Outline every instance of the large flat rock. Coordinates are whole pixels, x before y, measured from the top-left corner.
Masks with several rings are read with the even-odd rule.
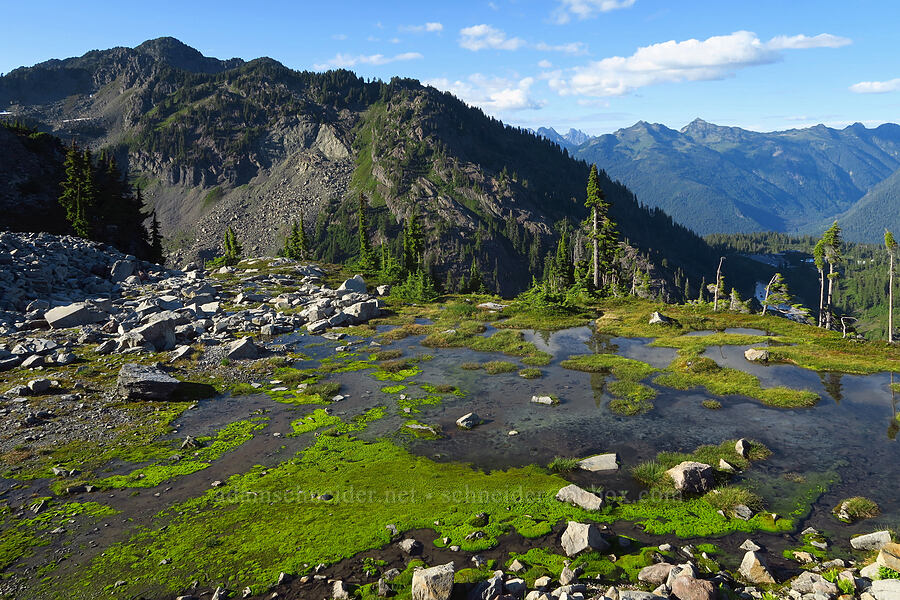
[[[578,466],[580,469],[592,472],[612,472],[618,470],[617,454],[613,453],[601,454],[589,457],[579,461]]]

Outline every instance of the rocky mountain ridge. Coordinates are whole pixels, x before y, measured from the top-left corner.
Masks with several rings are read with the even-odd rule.
[[[413,81],[367,82],[344,70],[321,73],[295,72],[268,58],[244,62],[209,60],[165,38],[130,49],[91,52],[82,57],[15,71],[0,79],[0,105],[9,103],[15,118],[68,139],[75,137],[96,148],[110,148],[129,169],[160,219],[170,255],[176,262],[214,256],[227,226],[235,226],[244,245],[253,253],[275,254],[292,222],[302,215],[320,258],[335,263],[356,255],[355,212],[359,192],[366,195],[373,213],[373,244],[385,243],[398,256],[401,226],[415,212],[422,217],[426,239],[426,263],[452,290],[476,260],[490,288],[512,295],[542,274],[544,256],[554,249],[562,228],[577,226],[586,215],[583,200],[588,165],[568,158],[557,145],[523,130],[508,127],[451,96]],[[713,259],[703,242],[662,215],[638,204],[628,190],[602,175],[601,180],[622,234],[632,250],[625,255],[645,257],[631,271],[656,263],[654,287],[670,298],[677,293],[671,283],[677,268],[700,280],[699,270]],[[669,256],[670,272],[658,268],[668,248],[691,249],[685,256]],[[40,92],[47,77],[57,82],[58,95]]]

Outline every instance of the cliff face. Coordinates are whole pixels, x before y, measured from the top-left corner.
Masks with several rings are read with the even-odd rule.
[[[476,261],[491,287],[507,294],[521,290],[542,271],[545,253],[554,248],[562,227],[577,227],[586,214],[583,201],[588,165],[570,158],[557,144],[524,130],[508,127],[453,97],[408,79],[368,83],[347,71],[295,72],[270,59],[222,61],[206,57],[175,40],[164,38],[130,48],[117,48],[21,69],[0,78],[0,103],[9,105],[16,118],[69,139],[112,150],[129,169],[159,217],[175,261],[215,254],[226,227],[234,227],[249,253],[277,252],[292,221],[302,217],[322,259],[338,261],[355,255],[357,194],[365,194],[372,212],[373,241],[397,249],[402,223],[415,212],[422,219],[426,237],[426,261],[451,287]],[[658,263],[669,247],[684,251],[685,259],[669,261],[689,274],[705,261],[706,245],[663,214],[640,207],[626,188],[602,175],[602,184],[621,232],[635,250],[625,254]]]

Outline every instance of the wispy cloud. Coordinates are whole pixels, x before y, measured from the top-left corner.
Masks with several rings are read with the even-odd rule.
[[[490,77],[476,73],[463,80],[451,81],[445,78],[428,80],[423,83],[452,93],[466,102],[492,113],[509,112],[542,108],[547,102],[534,99],[530,93],[530,89],[534,82],[533,78],[528,77],[516,80],[499,77]]]
[[[850,91],[861,94],[875,94],[892,92],[896,91],[900,91],[900,78],[883,81],[864,81],[854,84],[849,87]]]
[[[574,42],[557,45],[548,44],[544,42],[540,42],[535,45],[534,48],[541,51],[561,52],[563,53],[577,55],[587,53],[587,48],[585,44],[581,42]]]
[[[443,24],[439,22],[427,22],[420,25],[411,25],[399,26],[398,29],[403,32],[419,33],[434,32],[439,32],[443,31]]]
[[[560,4],[554,12],[553,15],[556,22],[561,24],[568,23],[573,16],[583,20],[584,19],[590,18],[602,13],[631,7],[635,4],[636,0],[560,0]]]
[[[460,32],[459,43],[461,47],[473,51],[477,51],[485,49],[512,50],[517,50],[525,45],[525,41],[516,37],[508,37],[503,31],[486,24],[481,24],[463,28]]]
[[[330,37],[333,39],[342,41],[348,39],[348,35],[341,33],[337,34],[334,34]]]
[[[628,57],[614,56],[569,70],[568,75],[559,74],[549,80],[550,86],[563,95],[612,96],[627,94],[638,88],[660,83],[713,80],[734,76],[737,71],[749,67],[774,63],[783,60],[783,50],[844,46],[852,42],[848,39],[828,34],[813,36],[778,36],[766,42],[762,41],[753,32],[740,31],[727,35],[710,37],[704,40],[691,39],[679,42],[669,41],[638,48],[634,54]]]
[[[367,55],[353,55],[341,53],[336,54],[333,58],[324,63],[314,65],[315,70],[326,70],[332,68],[349,68],[358,65],[372,65],[376,66],[383,65],[395,62],[422,59],[423,55],[416,52],[408,52],[390,56],[386,56],[381,54]]]
[[[769,48],[774,50],[793,49],[828,48],[837,48],[849,45],[853,42],[848,38],[825,33],[814,36],[807,36],[802,34],[793,36],[777,36],[771,39],[766,45]]]
[[[537,63],[537,66],[543,69],[548,69],[552,67],[553,63],[549,60],[543,59]]]

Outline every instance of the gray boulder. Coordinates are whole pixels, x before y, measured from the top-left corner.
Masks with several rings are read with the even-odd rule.
[[[574,484],[570,484],[560,489],[556,495],[556,499],[560,501],[575,505],[586,510],[599,510],[603,505],[603,499],[585,490]]]
[[[102,311],[84,302],[77,302],[72,304],[61,306],[51,309],[44,314],[44,318],[53,329],[63,329],[101,322],[106,319],[106,314]]]
[[[776,582],[774,578],[768,570],[767,566],[760,555],[752,551],[748,551],[745,555],[740,565],[739,572],[746,580],[754,584],[775,584]]]
[[[361,275],[358,274],[345,281],[339,286],[338,291],[344,291],[355,292],[365,294],[366,292],[366,283]]]
[[[412,600],[449,600],[453,589],[454,565],[453,562],[425,569],[416,570],[413,574],[411,592]]]
[[[134,329],[131,333],[137,334],[146,342],[150,344],[159,352],[171,350],[175,348],[176,340],[175,330],[176,326],[176,320],[172,318],[159,318],[153,320],[147,324]]]
[[[618,470],[617,455],[614,453],[607,453],[593,456],[579,461],[578,466],[580,469],[592,472],[609,472]]]
[[[869,594],[877,600],[900,600],[900,580],[894,579],[874,580],[870,589],[868,590]]]
[[[891,536],[888,530],[880,531],[855,537],[850,540],[850,543],[853,548],[859,550],[879,550],[891,542]]]
[[[603,538],[599,529],[593,524],[586,524],[570,521],[562,535],[560,542],[567,556],[574,556],[583,551],[588,550],[604,551],[609,548],[609,543]]]
[[[362,323],[378,316],[379,312],[378,301],[374,300],[369,300],[354,304],[344,310],[344,312],[352,323]]]
[[[649,584],[655,587],[660,585],[666,582],[674,566],[669,563],[663,562],[650,565],[641,569],[638,575],[638,580]]]
[[[110,269],[110,279],[115,282],[124,282],[129,277],[133,275],[135,270],[135,262],[128,260],[117,260]]]
[[[176,392],[181,384],[180,381],[168,375],[156,366],[150,366],[133,363],[129,363],[122,366],[117,379],[117,391],[120,396],[132,400],[167,400]]]
[[[473,428],[482,422],[479,416],[475,413],[468,413],[457,419],[456,424],[460,429],[469,430]]]
[[[260,348],[255,344],[251,338],[246,337],[238,340],[230,344],[226,352],[227,358],[231,360],[250,360],[258,358],[260,354]]]
[[[649,324],[662,324],[667,325],[673,322],[671,318],[665,316],[658,312],[653,312],[649,320]]]
[[[833,595],[837,595],[839,592],[838,586],[827,580],[821,575],[809,571],[805,571],[791,583],[791,589],[802,594],[810,594],[821,593]]]
[[[768,362],[770,358],[769,350],[762,349],[750,348],[745,351],[744,354],[746,360],[754,362]]]
[[[714,487],[714,469],[709,465],[693,461],[685,461],[665,472],[674,481],[676,490],[688,493],[702,493],[708,491]]]

